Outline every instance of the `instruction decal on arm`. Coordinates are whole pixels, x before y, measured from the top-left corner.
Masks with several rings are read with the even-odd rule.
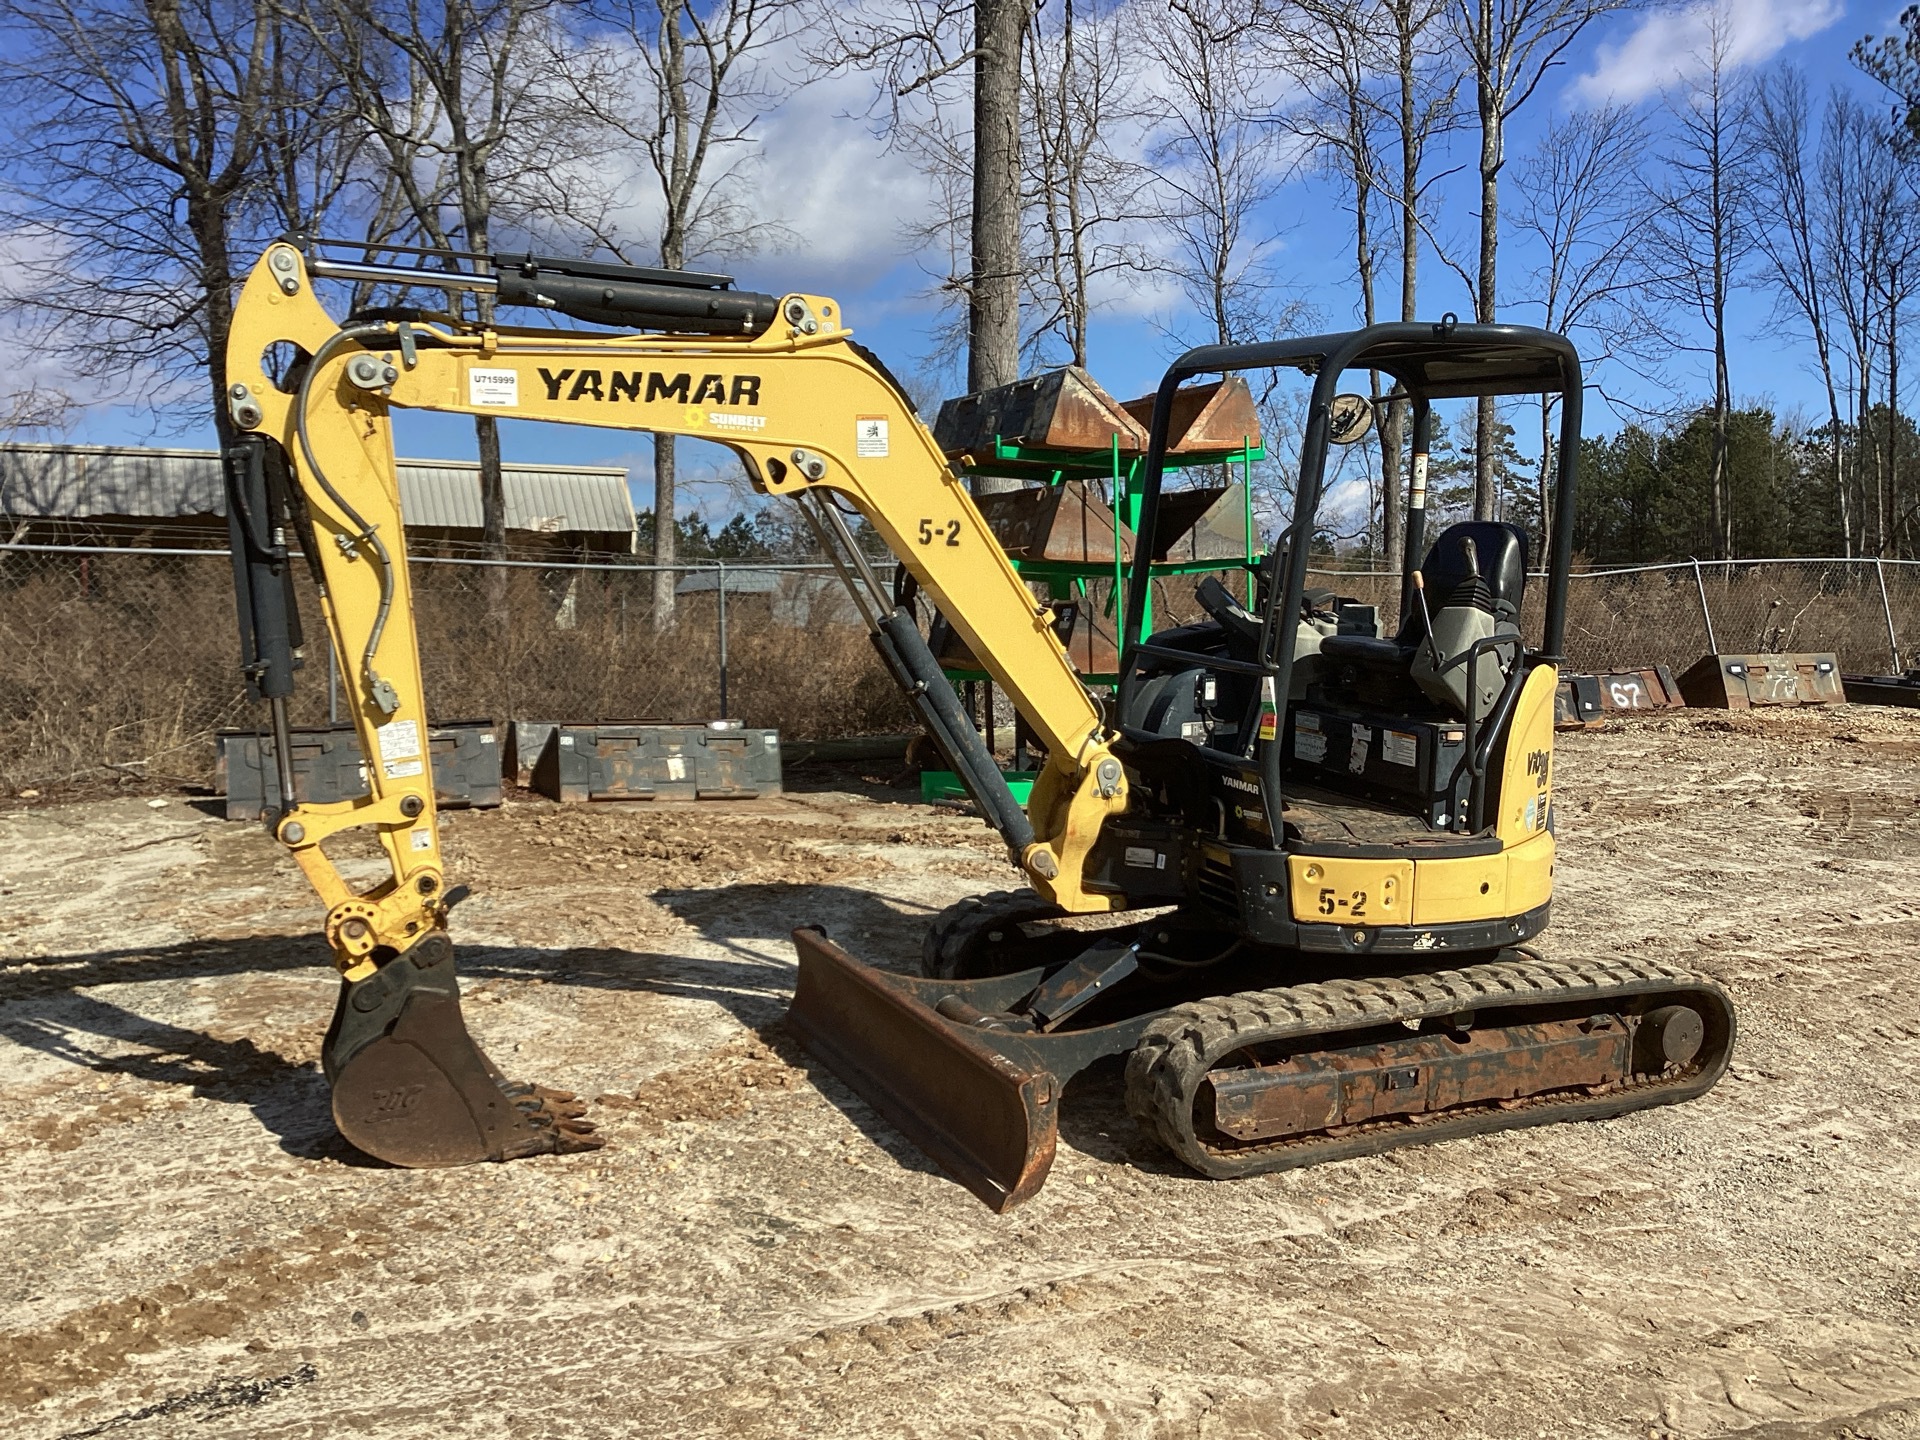
[[[881,416],[856,416],[856,457],[861,458],[886,458],[889,454],[889,418]]]
[[[378,727],[377,732],[382,772],[386,778],[393,779],[419,775],[424,771],[418,721],[412,720],[394,722]]]

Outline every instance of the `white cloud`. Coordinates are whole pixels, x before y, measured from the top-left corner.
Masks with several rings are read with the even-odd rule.
[[[906,155],[889,149],[857,111],[864,100],[863,86],[841,82],[820,82],[796,94],[760,124],[759,197],[767,212],[795,234],[794,252],[833,276],[871,282],[874,268],[904,259],[911,249],[904,227],[930,214],[938,196],[937,184]]]
[[[1706,72],[1716,18],[1722,28],[1725,68],[1734,69],[1765,62],[1791,43],[1807,39],[1837,22],[1845,14],[1843,0],[1719,0],[1715,3],[1680,6],[1647,13],[1623,40],[1597,45],[1591,68],[1572,86],[1575,97],[1590,103],[1634,103],[1661,89]]]
[[[770,109],[752,116],[747,142],[718,146],[709,157],[711,179],[721,177],[728,198],[755,221],[785,235],[741,255],[693,256],[695,267],[726,270],[754,279],[779,271],[781,289],[864,288],[914,250],[908,227],[932,212],[938,190],[907,155],[889,148],[865,113],[874,97],[872,83],[859,76],[820,79],[789,93]],[[658,179],[637,147],[597,156],[581,181],[608,201],[614,231],[635,240],[634,256],[645,255],[647,238],[658,233],[663,202]],[[742,81],[748,92],[764,81],[768,90],[786,89],[787,79],[772,72]]]

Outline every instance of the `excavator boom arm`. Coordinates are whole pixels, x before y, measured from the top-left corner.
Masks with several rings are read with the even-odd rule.
[[[370,796],[350,803],[290,806],[277,831],[329,907],[327,935],[349,980],[362,979],[439,924],[444,878],[435,823],[427,727],[389,415],[400,408],[637,430],[705,439],[732,448],[764,494],[795,497],[831,532],[842,501],[863,516],[950,619],[1049,748],[1030,808],[1031,832],[1009,836],[1035,888],[1071,911],[1109,910],[1118,901],[1081,885],[1083,863],[1105,817],[1125,807],[1125,779],[1095,707],[1049,623],[913,409],[880,367],[852,341],[834,300],[795,294],[779,300],[776,322],[756,335],[612,334],[381,319],[341,326],[316,299],[305,255],[287,243],[272,245],[252,272],[236,307],[228,358],[230,410],[240,430],[272,439],[285,451],[323,581],[323,607],[368,765]],[[356,894],[320,849],[325,838],[352,827],[372,827],[391,861],[392,880]],[[869,613],[884,654],[910,692],[945,684],[897,653],[907,640],[899,616]],[[298,360],[278,379],[265,367],[290,353]]]

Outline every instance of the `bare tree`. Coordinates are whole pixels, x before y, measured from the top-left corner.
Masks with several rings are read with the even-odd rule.
[[[1360,324],[1371,327],[1377,320],[1376,276],[1384,247],[1375,230],[1385,113],[1377,93],[1390,61],[1379,36],[1367,23],[1372,17],[1352,6],[1308,4],[1278,25],[1275,36],[1286,68],[1298,81],[1303,99],[1283,114],[1282,125],[1306,143],[1340,185],[1353,219],[1353,258]],[[1398,541],[1397,454],[1388,459],[1382,442],[1380,475],[1369,474],[1369,531],[1375,514],[1381,517],[1380,529],[1367,538],[1388,550]],[[1380,373],[1370,375],[1373,398],[1380,400]],[[1386,476],[1389,462],[1394,467],[1393,481]]]
[[[1543,80],[1591,23],[1603,15],[1630,7],[1636,0],[1449,0],[1448,22],[1462,50],[1474,85],[1479,137],[1479,248],[1475,295],[1476,320],[1493,323],[1498,307],[1499,179],[1506,162],[1505,133],[1507,122],[1534,96]],[[1475,435],[1475,517],[1492,519],[1497,503],[1495,482],[1496,398],[1484,396],[1478,404]]]
[[[1246,38],[1240,9],[1226,0],[1179,0],[1167,10],[1142,9],[1137,41],[1161,66],[1160,91],[1149,112],[1148,158],[1156,173],[1157,207],[1152,221],[1161,243],[1157,264],[1201,317],[1207,340],[1229,344],[1272,331],[1284,309],[1267,260],[1273,237],[1258,232],[1257,212],[1284,184],[1287,160],[1280,133],[1263,118],[1272,108],[1263,87],[1271,74]]]
[[[1452,126],[1460,76],[1448,63],[1438,31],[1449,0],[1302,0],[1296,11],[1280,12],[1276,32],[1287,69],[1298,77],[1309,103],[1294,110],[1287,125],[1332,159],[1355,216],[1354,251],[1362,320],[1370,325],[1385,312],[1405,321],[1417,318],[1419,265],[1430,216],[1428,192],[1436,177],[1426,170],[1429,143]],[[1379,434],[1378,535],[1381,560],[1396,577],[1404,560],[1405,448],[1411,407],[1402,399],[1386,403]],[[1397,249],[1398,304],[1381,305],[1377,286],[1386,280],[1385,258]]]
[[[1700,74],[1668,95],[1672,139],[1661,174],[1646,191],[1651,215],[1644,232],[1650,258],[1650,295],[1696,315],[1706,329],[1714,386],[1708,499],[1711,548],[1718,559],[1731,555],[1734,548],[1727,467],[1728,429],[1732,409],[1727,308],[1753,248],[1752,193],[1755,180],[1756,144],[1742,85],[1734,76],[1727,11],[1717,10],[1710,14]]]
[[[1842,323],[1853,381],[1850,403],[1861,546],[1885,555],[1895,545],[1899,514],[1894,450],[1898,439],[1898,383],[1900,320],[1914,293],[1919,262],[1911,152],[1896,144],[1892,122],[1837,87],[1831,94],[1823,118],[1816,193],[1819,263],[1826,292]],[[1875,431],[1875,386],[1884,379],[1885,433]]]
[[[617,11],[616,49],[600,44],[601,63],[582,65],[575,74],[575,92],[583,109],[637,152],[651,185],[645,240],[633,240],[618,198],[592,227],[598,240],[624,260],[676,269],[746,255],[786,233],[746,191],[756,122],[790,95],[794,87],[767,61],[768,53],[791,38],[799,21],[799,0],[726,0],[705,9],[687,0],[632,0]],[[653,562],[668,568],[678,559],[677,447],[673,436],[654,436]],[[657,630],[671,626],[675,612],[675,572],[664,567],[654,573],[653,622]]]
[[[1426,223],[1429,189],[1436,178],[1425,171],[1429,144],[1454,127],[1460,75],[1443,54],[1437,32],[1450,0],[1382,0],[1378,11],[1389,38],[1394,82],[1388,104],[1390,129],[1398,161],[1397,172],[1385,190],[1396,210],[1399,224],[1400,321],[1417,319],[1419,264]],[[1389,605],[1397,611],[1399,578],[1404,563],[1406,486],[1400,469],[1411,420],[1410,403],[1402,398],[1389,403],[1381,428],[1382,488],[1389,500],[1383,518],[1384,561],[1392,575]]]
[[[977,0],[974,7],[972,267],[969,278],[969,391],[1007,383],[1019,378],[1020,303],[1023,268],[1021,256],[1021,48],[1033,14],[1034,0]]]
[[[1636,301],[1642,276],[1638,226],[1643,185],[1639,168],[1647,141],[1646,127],[1634,113],[1620,106],[1574,112],[1550,123],[1535,149],[1514,172],[1516,227],[1540,257],[1529,299],[1540,309],[1543,328],[1579,335],[1588,376],[1603,361],[1622,355],[1641,359],[1652,330]],[[1543,554],[1553,521],[1553,479],[1557,471],[1553,419],[1559,396],[1539,396],[1540,448],[1538,474],[1539,540]]]
[[[1054,16],[1041,9],[1026,46],[1027,177],[1024,206],[1030,241],[1023,247],[1029,262],[1028,288],[1033,301],[1024,344],[1029,350],[1053,340],[1063,345],[1072,364],[1085,366],[1095,286],[1120,274],[1146,268],[1146,250],[1128,231],[1151,210],[1141,199],[1146,179],[1144,168],[1125,148],[1124,136],[1138,121],[1140,103],[1116,7],[1101,8],[1097,0],[1064,0]]]
[[[1903,540],[1912,526],[1912,507],[1901,504],[1900,448],[1904,430],[1900,406],[1901,337],[1903,317],[1920,287],[1920,175],[1915,172],[1920,159],[1914,148],[1899,143],[1889,126],[1884,132],[1888,164],[1878,177],[1873,223],[1878,232],[1874,246],[1884,258],[1868,277],[1873,288],[1878,316],[1878,339],[1886,364],[1886,386],[1881,411],[1885,434],[1873,439],[1881,553],[1912,550]]]
[[[233,433],[227,410],[225,355],[236,275],[235,235],[252,233],[264,209],[259,191],[260,156],[268,134],[294,126],[307,97],[279,91],[272,59],[283,41],[270,0],[159,0],[133,7],[102,0],[5,0],[0,5],[0,86],[13,120],[5,159],[21,254],[8,303],[30,321],[38,344],[108,385],[118,380],[159,405],[211,416],[223,443]]]
[[[1853,554],[1854,536],[1846,474],[1838,385],[1835,372],[1830,307],[1820,256],[1828,246],[1818,227],[1825,221],[1825,207],[1814,204],[1811,178],[1813,123],[1804,73],[1789,65],[1756,83],[1753,98],[1756,196],[1754,242],[1765,262],[1778,307],[1796,316],[1814,346],[1829,416],[1829,466],[1845,554]]]
[[[593,143],[565,80],[574,61],[554,22],[563,0],[296,0],[304,28],[330,59],[333,74],[351,101],[354,121],[383,156],[385,182],[412,232],[431,246],[491,254],[500,226],[521,235],[562,228],[574,205],[572,165]],[[496,556],[505,552],[505,502],[497,421],[475,417],[486,550]],[[480,322],[492,320],[491,296],[473,297]]]
[[[964,105],[971,117],[964,140],[965,170],[969,185],[967,269],[950,276],[947,288],[965,299],[967,314],[967,387],[969,392],[1017,380],[1020,360],[1020,303],[1024,272],[1021,253],[1022,211],[1022,50],[1037,0],[900,0],[855,8],[819,0],[820,54],[830,70],[856,70],[875,75],[881,82],[889,136],[910,151],[937,158],[951,153],[949,141],[961,133],[949,118],[953,107]],[[930,128],[936,138],[929,146],[923,132]],[[960,86],[954,77],[965,74],[971,84]]]

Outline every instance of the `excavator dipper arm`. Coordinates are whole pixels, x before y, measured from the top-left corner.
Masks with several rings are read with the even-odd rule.
[[[345,983],[324,1053],[340,1129],[363,1150],[401,1165],[457,1164],[598,1144],[572,1096],[505,1081],[466,1034],[453,975],[419,657],[389,415],[399,408],[623,428],[706,439],[733,449],[764,493],[798,498],[827,541],[848,539],[837,501],[857,509],[933,598],[1046,742],[1049,759],[1023,815],[981,755],[953,754],[979,745],[906,614],[892,609],[866,570],[868,618],[883,657],[962,769],[1036,890],[1070,913],[1110,910],[1121,902],[1083,883],[1084,863],[1105,819],[1126,806],[1126,780],[1095,707],[1050,625],[898,387],[851,339],[835,301],[789,294],[758,334],[615,334],[379,319],[340,324],[318,303],[306,254],[286,242],[269,247],[248,279],[236,308],[228,354],[229,410],[244,439],[229,460],[230,482],[249,465],[285,465],[290,510],[321,587],[322,608],[367,766],[370,794],[342,804],[297,803],[285,766],[276,831],[328,907],[324,929]],[[392,876],[364,893],[349,886],[322,847],[327,838],[361,827],[375,833]],[[859,594],[864,559],[843,543],[836,555]],[[272,606],[255,604],[255,629],[273,629]],[[520,282],[538,304],[542,279]],[[274,709],[284,739],[284,686]]]

